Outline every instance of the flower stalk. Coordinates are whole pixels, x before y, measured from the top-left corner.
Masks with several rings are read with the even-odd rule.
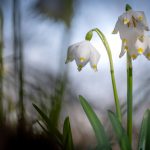
[[[133,110],[132,109],[133,101],[133,97],[132,92],[133,90],[132,83],[133,85],[132,81],[133,83],[132,74],[132,61],[131,57],[127,51],[127,132],[129,139],[130,144],[132,144],[132,114]],[[126,11],[128,11],[132,9],[132,7],[131,6],[127,4],[126,7]]]
[[[129,139],[130,143],[132,143],[132,107],[133,103],[132,88],[132,60],[128,53],[127,54],[127,132]]]
[[[112,83],[114,96],[115,103],[117,116],[121,123],[122,118],[120,106],[118,95],[117,90],[115,78],[114,71],[113,61],[111,51],[108,43],[103,33],[97,28],[94,29],[90,30],[93,31],[95,31],[98,35],[102,41],[106,49],[109,60],[110,66],[110,70]]]

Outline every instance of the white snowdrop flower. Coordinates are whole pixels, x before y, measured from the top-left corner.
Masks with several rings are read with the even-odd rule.
[[[132,59],[134,59],[138,57],[136,56],[143,54],[149,59],[150,59],[150,37],[148,36],[144,36],[143,39],[143,41],[140,41],[138,38],[135,42],[132,38],[130,41],[130,42],[123,43],[122,41],[122,47],[120,55],[121,58],[123,56],[125,52],[128,52]]]
[[[144,32],[144,31],[148,31],[149,29],[146,18],[144,12],[140,11],[137,11],[129,10],[127,11],[120,16],[119,17],[114,29],[113,34],[117,34],[119,31],[120,37],[121,38],[123,42],[130,41],[130,39],[134,39],[136,42],[137,38],[142,41],[143,40]]]
[[[145,15],[143,11],[134,11],[131,9],[128,10],[120,16],[119,15],[118,20],[116,24],[114,29],[113,34],[115,34],[119,32],[120,37],[122,41],[122,45],[121,52],[119,56],[120,57],[122,57],[127,50],[129,54],[134,60],[138,55],[143,54],[146,49],[147,41],[146,43],[147,39],[145,37],[145,31],[148,31],[149,29]]]
[[[78,71],[81,71],[84,66],[85,66],[89,61],[91,66],[96,72],[97,70],[97,66],[100,56],[100,55],[96,49],[95,48],[89,41],[86,40],[72,45],[71,46],[70,45],[68,49],[66,63],[70,62],[74,60],[75,60],[76,63],[78,67]]]
[[[142,27],[136,28],[132,27],[128,27],[128,26],[123,24],[123,23],[119,18],[116,24],[115,28],[113,32],[113,34],[115,34],[119,32],[120,37],[123,42],[126,42],[132,40],[130,39],[134,39],[136,41],[137,38],[141,40],[142,42],[144,34],[144,29],[143,31]]]
[[[130,10],[129,10],[124,13],[120,16],[119,15],[118,20],[116,24],[114,29],[113,34],[116,34],[118,31],[121,32],[120,29],[121,28],[123,28],[120,26],[125,26],[129,29],[134,28],[141,31],[142,29],[142,31],[146,30],[144,31],[149,31],[149,29],[147,21],[145,15],[143,11],[133,11],[132,9]]]

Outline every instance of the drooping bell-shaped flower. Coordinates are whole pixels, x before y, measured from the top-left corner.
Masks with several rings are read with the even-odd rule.
[[[121,52],[119,56],[120,57],[122,57],[123,56],[125,52],[129,52],[128,53],[131,57],[133,59],[137,58],[137,56],[143,54],[150,60],[150,37],[148,36],[143,36],[143,41],[142,41],[138,39],[135,41],[132,39],[131,38],[130,42],[122,42],[122,47]]]
[[[133,11],[130,6],[130,8],[125,10],[127,11],[126,12],[122,14],[122,15],[118,17],[118,20],[116,24],[114,29],[113,34],[115,34],[119,32],[120,37],[122,41],[122,45],[121,52],[119,56],[120,57],[122,57],[127,50],[129,54],[134,60],[139,54],[141,54],[145,51],[145,47],[146,37],[144,41],[145,31],[149,31],[149,29],[147,21],[145,15],[143,11]]]
[[[90,42],[86,40],[72,45],[71,46],[70,45],[68,49],[66,63],[70,62],[74,60],[75,60],[76,63],[78,67],[78,71],[81,71],[84,66],[85,66],[89,61],[91,66],[96,72],[97,70],[97,66],[100,56],[100,55],[93,45]]]
[[[124,29],[135,29],[136,32],[141,32],[142,30],[142,33],[145,29],[145,31],[149,31],[149,29],[147,21],[145,15],[143,11],[134,11],[131,9],[127,11],[120,16],[119,15],[118,20],[116,24],[114,29],[113,34],[116,34],[119,30],[119,33],[124,31],[121,31],[125,28],[123,27],[128,27]]]

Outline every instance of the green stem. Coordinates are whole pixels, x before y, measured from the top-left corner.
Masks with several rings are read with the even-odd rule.
[[[114,71],[113,61],[111,51],[108,43],[103,33],[97,28],[91,30],[94,31],[98,34],[98,35],[102,41],[106,49],[108,56],[110,64],[110,70],[112,83],[114,95],[115,103],[116,107],[116,111],[118,118],[120,121],[121,123],[122,118],[120,106],[119,101],[118,95],[117,91],[115,78]]]
[[[132,143],[132,61],[130,56],[129,55],[128,53],[127,56],[127,132],[129,139],[130,143]]]

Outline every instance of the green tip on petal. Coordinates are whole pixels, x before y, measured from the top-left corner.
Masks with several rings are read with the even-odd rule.
[[[128,4],[127,3],[125,8],[127,12],[128,11],[132,9],[132,7]]]
[[[77,70],[80,72],[82,70],[83,66],[80,64],[79,63]]]
[[[91,40],[93,35],[93,31],[89,31],[86,35],[85,39],[89,41]]]

